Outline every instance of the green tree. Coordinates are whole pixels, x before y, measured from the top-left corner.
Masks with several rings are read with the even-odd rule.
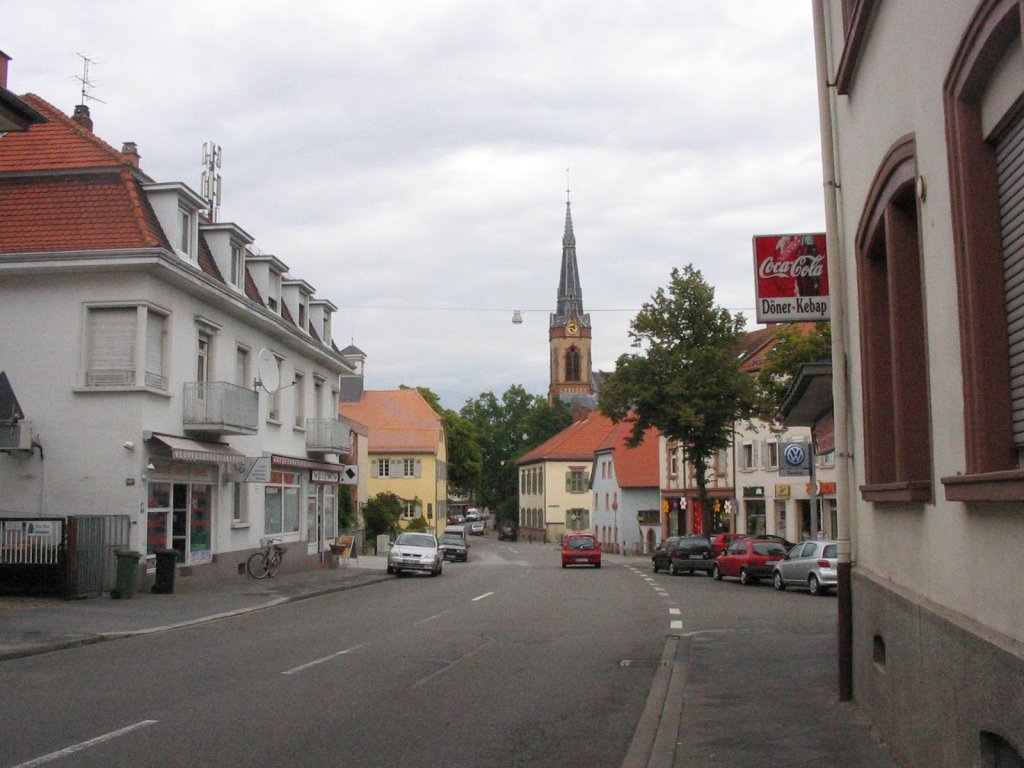
[[[352,495],[352,486],[348,485],[338,485],[337,504],[338,531],[340,531],[356,527],[357,523],[357,512]]]
[[[482,455],[482,468],[474,490],[477,502],[496,511],[499,517],[515,518],[518,505],[518,475],[515,463],[518,458],[571,423],[571,413],[561,403],[551,404],[544,398],[530,394],[520,385],[513,385],[499,398],[490,392],[482,393],[478,398],[467,401],[460,414],[472,424]]]
[[[826,322],[812,324],[799,323],[780,325],[774,328],[775,342],[766,354],[764,363],[757,375],[757,385],[762,401],[762,410],[772,418],[783,402],[795,377],[799,374],[800,368],[807,363],[831,360],[831,324]]]
[[[415,387],[418,391],[442,419],[447,441],[448,485],[450,494],[461,495],[472,491],[478,482],[483,465],[483,457],[474,425],[459,412],[442,407],[438,396],[427,387]],[[401,390],[410,388],[402,385]]]
[[[403,502],[398,496],[390,492],[382,492],[368,499],[363,508],[363,515],[368,540],[373,541],[379,535],[385,534],[390,536],[398,530],[398,522],[403,510]]]
[[[737,352],[739,339],[745,324],[744,318],[714,304],[714,290],[690,264],[681,271],[673,268],[668,288],[659,288],[631,322],[629,334],[634,346],[646,351],[619,356],[615,371],[603,382],[599,397],[600,412],[617,421],[632,421],[631,444],[640,444],[645,430],[653,427],[681,445],[694,468],[697,481],[703,531],[710,532],[710,509],[707,493],[707,472],[713,456],[730,445],[735,421],[755,415],[758,402],[753,377],[740,374]]]

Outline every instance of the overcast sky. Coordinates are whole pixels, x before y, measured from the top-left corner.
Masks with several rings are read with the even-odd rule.
[[[18,94],[34,93],[69,113],[81,99],[82,53],[94,60],[90,106],[96,134],[117,148],[134,140],[150,177],[200,187],[202,144],[213,140],[223,149],[221,221],[234,222],[253,235],[261,251],[274,254],[339,308],[332,325],[339,348],[353,342],[367,354],[367,388],[428,387],[455,410],[484,391],[501,394],[513,383],[544,396],[548,385],[548,315],[556,305],[568,170],[584,306],[592,317],[594,368],[609,371],[628,347],[627,326],[643,302],[669,281],[671,268],[693,264],[714,288],[719,305],[748,312],[748,330],[754,323],[752,235],[824,230],[810,1],[806,0],[527,0],[335,0],[290,2],[48,0],[7,4],[0,46],[11,58],[7,88]],[[524,314],[521,326],[510,322],[515,308]]]

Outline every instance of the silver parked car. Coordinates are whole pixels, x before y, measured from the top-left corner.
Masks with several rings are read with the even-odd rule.
[[[807,540],[793,546],[786,558],[775,563],[772,576],[774,587],[778,590],[783,590],[788,586],[799,586],[806,587],[812,595],[821,595],[826,593],[837,585],[837,542],[833,540]]]
[[[441,575],[443,566],[443,553],[439,546],[438,540],[433,534],[417,532],[402,532],[395,540],[388,553],[387,572],[400,576],[409,571],[428,572],[433,576]]]

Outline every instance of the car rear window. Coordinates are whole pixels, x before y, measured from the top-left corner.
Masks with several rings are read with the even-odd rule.
[[[440,541],[441,543],[445,543],[462,544],[463,540],[461,536],[454,534],[442,534]]]
[[[827,559],[833,559],[837,557],[837,545],[827,545],[823,551],[823,557]]]
[[[755,554],[766,556],[781,555],[785,555],[786,551],[784,547],[778,543],[768,542],[755,542],[753,545],[753,550]]]
[[[567,548],[572,549],[592,549],[596,548],[594,538],[590,536],[569,536],[566,541]]]

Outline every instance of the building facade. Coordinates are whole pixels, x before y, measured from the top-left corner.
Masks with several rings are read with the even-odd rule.
[[[436,533],[442,531],[447,519],[447,442],[442,419],[416,389],[382,391],[367,390],[361,392],[356,402],[341,402],[340,412],[343,417],[366,426],[368,434],[368,450],[369,466],[368,493],[370,498],[380,493],[389,492],[401,499],[403,507],[400,523],[403,527],[421,518],[428,529]]]
[[[519,537],[535,541],[558,542],[566,531],[593,531],[591,500],[591,474],[597,449],[604,443],[614,426],[611,420],[597,412],[591,412],[516,461],[519,473]]]
[[[23,413],[16,427],[22,443],[0,452],[0,507],[5,517],[116,517],[125,523],[123,544],[143,555],[141,568],[152,570],[157,550],[175,550],[180,575],[198,578],[238,578],[247,557],[269,536],[291,544],[284,569],[313,568],[325,562],[337,528],[337,494],[355,442],[348,423],[338,419],[339,376],[351,369],[330,340],[334,304],[318,298],[309,284],[291,278],[284,262],[258,252],[245,229],[209,218],[210,203],[184,184],[156,182],[141,170],[137,146],[127,142],[119,152],[95,135],[87,108],[79,106],[73,120],[37,96],[23,97],[48,122],[0,137],[0,361]]]
[[[614,425],[607,438],[596,450],[591,477],[592,505],[592,530],[606,551],[633,554],[650,554],[661,539],[660,495],[658,465],[659,436],[656,429],[646,430],[642,443],[632,448],[627,443],[632,433],[632,424],[625,420]]]
[[[968,0],[957,2],[817,0],[814,5],[833,316],[832,374],[841,537],[849,542],[849,692],[905,764],[917,766],[1020,766],[1024,754],[1024,591],[1016,587],[1024,562],[1024,433],[1017,361],[1021,358],[1019,196],[1024,187],[1019,169],[1024,128],[1024,64],[1021,5],[1017,0]],[[844,522],[843,493],[848,496],[849,520]]]

